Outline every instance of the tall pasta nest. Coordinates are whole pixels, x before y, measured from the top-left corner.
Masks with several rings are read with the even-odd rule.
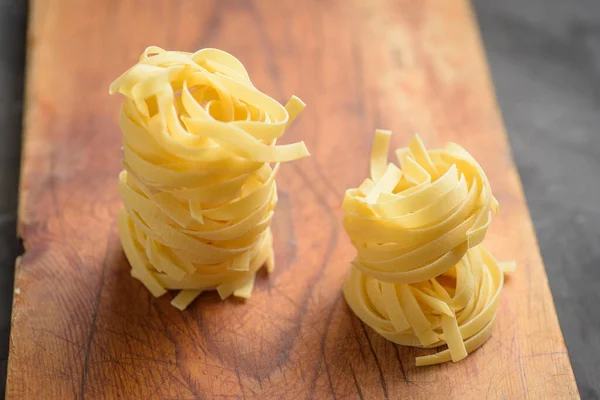
[[[255,88],[241,62],[228,53],[215,49],[204,49],[194,53],[167,51],[151,46],[140,56],[139,61],[111,85],[110,93],[119,92],[125,96],[118,123],[123,133],[123,170],[119,177],[119,193],[124,206],[119,213],[119,231],[124,250],[132,268],[131,275],[138,279],[156,296],[164,294],[168,288],[181,290],[171,303],[182,310],[203,291],[216,289],[223,299],[231,295],[248,298],[252,291],[256,272],[265,262],[270,272],[274,266],[270,225],[277,202],[276,176],[280,162],[295,160],[309,155],[303,142],[277,147],[276,141],[304,107],[304,103],[294,95],[284,106]]]

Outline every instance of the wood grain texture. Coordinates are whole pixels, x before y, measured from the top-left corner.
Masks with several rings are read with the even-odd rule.
[[[7,398],[341,398],[577,398],[578,394],[517,173],[510,155],[470,5],[464,0],[394,1],[125,1],[33,0],[31,7],[25,129],[19,225],[26,251],[16,270],[15,287],[21,290],[14,300]],[[272,276],[260,275],[251,300],[221,302],[215,293],[203,295],[183,314],[169,305],[170,295],[155,300],[140,283],[132,279],[116,233],[116,213],[120,205],[116,190],[121,154],[117,115],[121,99],[108,97],[107,87],[149,44],[189,51],[208,46],[226,49],[243,61],[257,87],[282,101],[297,93],[309,106],[286,135],[285,143],[304,139],[313,157],[283,166],[278,179],[280,201],[274,224],[277,269]],[[341,296],[341,286],[354,252],[341,227],[341,201],[345,188],[357,185],[367,175],[370,144],[375,126],[394,130],[393,147],[401,146],[417,130],[430,147],[452,140],[461,143],[482,163],[502,208],[485,241],[500,259],[516,259],[520,268],[505,284],[495,332],[487,344],[460,363],[416,369],[413,358],[424,351],[394,345],[373,332],[352,315]]]

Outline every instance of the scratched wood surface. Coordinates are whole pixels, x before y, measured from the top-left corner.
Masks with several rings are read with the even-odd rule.
[[[473,14],[466,0],[392,1],[125,1],[33,0],[31,7],[24,147],[19,225],[26,252],[17,264],[9,365],[7,398],[285,398],[517,398],[550,399],[577,398],[578,394],[518,176],[510,155]],[[304,140],[313,154],[309,159],[284,165],[278,178],[280,202],[274,224],[277,269],[272,276],[261,274],[251,300],[221,302],[215,293],[203,295],[183,314],[169,305],[171,294],[156,300],[131,276],[117,237],[115,217],[120,204],[116,189],[121,153],[117,116],[121,98],[107,96],[108,86],[149,45],[191,51],[207,46],[223,48],[243,60],[257,86],[281,101],[297,93],[309,106],[286,135],[285,142]],[[341,286],[354,252],[340,226],[340,205],[345,188],[357,185],[367,175],[369,150],[375,126],[394,130],[393,145],[400,146],[417,130],[430,147],[453,140],[463,144],[485,167],[501,207],[486,241],[500,259],[515,259],[520,267],[505,284],[495,332],[488,343],[461,363],[422,368],[414,367],[414,357],[424,351],[397,346],[381,338],[352,315],[341,296]]]

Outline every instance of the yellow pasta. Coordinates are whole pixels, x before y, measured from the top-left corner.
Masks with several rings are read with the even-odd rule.
[[[451,143],[441,150],[426,150],[418,135],[411,140],[408,147],[396,150],[399,167],[387,161],[390,131],[377,130],[371,156],[371,178],[365,180],[359,188],[347,190],[342,207],[345,212],[344,227],[358,253],[344,286],[344,296],[351,309],[361,320],[387,339],[402,345],[427,348],[447,345],[447,349],[432,355],[416,358],[417,366],[460,360],[485,342],[490,336],[497,310],[505,273],[514,270],[514,264],[498,262],[481,244],[490,224],[492,211],[497,212],[498,206],[484,172],[471,155],[458,145]]]
[[[182,311],[203,291],[216,289],[223,300],[231,295],[246,298],[250,297],[256,273],[266,262],[268,272],[274,268],[274,262],[270,224],[277,202],[276,176],[280,162],[295,160],[309,155],[303,142],[277,147],[276,141],[305,106],[300,99],[293,97],[283,106],[254,87],[243,65],[234,56],[216,49],[204,49],[194,53],[168,51],[150,46],[140,57],[139,62],[111,84],[110,93],[118,92],[126,96],[118,121],[123,134],[124,168],[119,177],[118,191],[124,205],[118,216],[120,237],[134,277],[142,282],[154,296],[160,296],[170,289],[181,290],[171,303]]]

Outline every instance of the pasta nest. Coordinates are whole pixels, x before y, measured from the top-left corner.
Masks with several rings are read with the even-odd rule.
[[[139,61],[111,85],[110,93],[118,92],[126,96],[118,119],[123,135],[123,170],[119,177],[119,193],[124,206],[119,213],[119,231],[124,250],[132,268],[131,275],[143,282],[155,297],[164,294],[168,288],[182,290],[171,303],[182,310],[202,291],[216,289],[223,299],[231,295],[248,298],[253,288],[256,271],[266,262],[268,272],[274,268],[274,261],[270,225],[277,202],[276,176],[280,162],[295,160],[310,155],[302,142],[277,147],[276,141],[304,107],[304,103],[294,95],[284,106],[255,88],[241,62],[228,53],[215,49],[204,49],[194,53],[167,51],[151,46],[140,56]]]
[[[371,178],[364,181],[358,188],[347,190],[343,204],[345,229],[358,253],[344,287],[344,295],[350,307],[362,321],[393,342],[414,347],[435,347],[447,344],[449,348],[434,355],[417,357],[417,365],[427,365],[451,360],[458,361],[485,342],[490,337],[504,279],[503,273],[514,268],[513,263],[500,263],[481,245],[491,221],[491,213],[498,211],[498,203],[492,194],[489,182],[481,167],[469,153],[458,145],[450,143],[443,149],[427,150],[417,135],[411,140],[408,147],[395,150],[401,168],[387,161],[390,131],[377,130],[371,156]]]

